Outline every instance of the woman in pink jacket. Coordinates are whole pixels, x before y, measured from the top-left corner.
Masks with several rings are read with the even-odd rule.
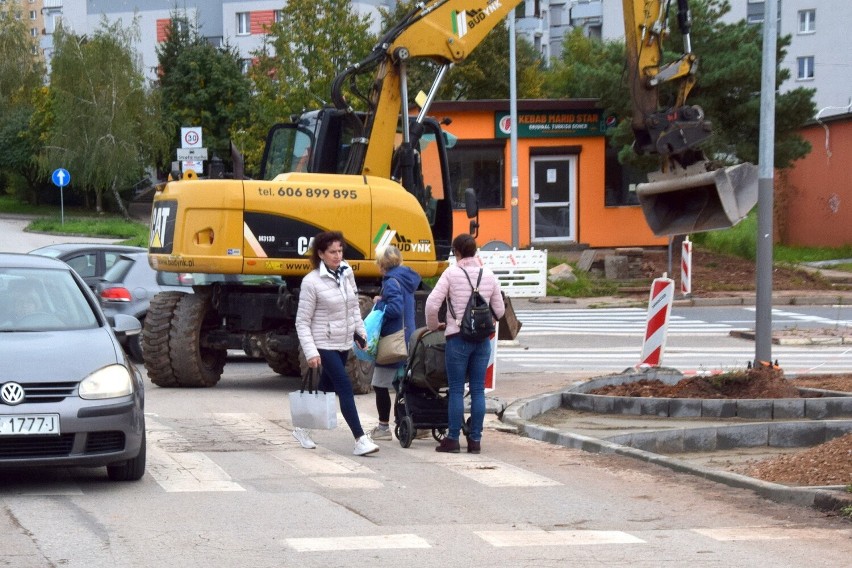
[[[485,377],[491,353],[491,341],[487,339],[477,342],[467,341],[459,335],[459,322],[448,314],[446,323],[439,322],[438,315],[444,301],[450,302],[454,312],[459,318],[463,314],[481,270],[482,275],[478,291],[490,305],[494,316],[499,319],[505,310],[499,282],[491,270],[481,265],[475,257],[478,245],[470,234],[461,234],[453,240],[452,247],[457,263],[442,274],[426,301],[426,324],[429,330],[445,328],[446,344],[445,356],[449,390],[448,405],[448,434],[435,449],[439,452],[459,453],[460,449],[459,438],[464,418],[464,392],[466,379],[468,379],[471,402],[470,419],[470,429],[467,435],[467,452],[480,454],[485,408]]]

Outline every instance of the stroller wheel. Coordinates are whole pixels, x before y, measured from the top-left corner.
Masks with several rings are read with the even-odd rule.
[[[400,423],[398,427],[398,439],[402,448],[409,448],[415,435],[415,431],[411,417],[405,416]]]
[[[447,434],[447,428],[432,428],[432,435],[435,440],[439,442],[445,438]]]

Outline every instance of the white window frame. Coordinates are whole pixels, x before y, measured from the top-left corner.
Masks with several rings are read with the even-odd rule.
[[[815,60],[814,56],[797,57],[797,80],[802,81],[806,81],[813,80],[815,75]]]
[[[283,20],[283,10],[281,9],[276,9],[278,10],[274,10],[274,12],[273,19],[274,23],[281,23]]]
[[[798,11],[798,20],[799,24],[798,31],[799,34],[810,34],[815,33],[815,9],[807,9]]]
[[[236,12],[237,30],[237,35],[241,36],[250,35],[251,31],[251,23],[250,12]]]
[[[35,20],[37,19],[37,11],[33,10],[30,10],[29,13],[30,20],[34,21]]]

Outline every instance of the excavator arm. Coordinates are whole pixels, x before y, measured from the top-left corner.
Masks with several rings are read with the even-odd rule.
[[[690,32],[692,23],[688,0],[677,0],[677,23],[684,41],[682,55],[674,61],[663,63],[663,41],[669,37],[669,18],[673,0],[623,0],[628,81],[632,106],[631,126],[634,133],[634,150],[641,154],[657,154],[660,159],[660,171],[649,174],[650,183],[637,185],[637,195],[649,226],[657,236],[685,234],[731,227],[745,217],[757,201],[757,168],[751,164],[741,164],[732,167],[713,170],[700,147],[712,134],[712,126],[699,106],[687,104],[687,97],[696,83],[698,58],[692,51]],[[669,83],[676,90],[672,106],[660,107],[660,88]]]
[[[355,77],[370,72],[375,78],[369,93],[363,97],[369,107],[363,120],[352,114],[352,120],[356,122],[359,135],[354,139],[346,168],[346,173],[398,178],[407,189],[405,166],[411,159],[409,155],[419,134],[417,127],[423,120],[443,78],[451,65],[464,61],[498,23],[523,0],[432,0],[417,3],[400,22],[384,34],[368,57],[344,70],[336,79],[333,86],[332,99],[338,109],[352,112],[352,107],[343,94],[343,86],[348,82],[353,86]],[[415,59],[428,59],[438,64],[439,70],[414,125],[415,132],[411,132],[408,121],[402,121],[403,137],[402,145],[394,155],[393,147],[400,116],[409,109],[407,74],[407,65]],[[392,169],[394,159],[400,166]]]

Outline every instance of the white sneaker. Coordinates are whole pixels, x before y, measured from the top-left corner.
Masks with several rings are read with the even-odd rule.
[[[362,456],[378,452],[380,448],[371,439],[369,435],[365,434],[358,438],[352,453],[357,456]]]
[[[393,440],[392,435],[389,427],[384,429],[377,426],[371,430],[370,434],[371,440]]]
[[[297,428],[292,431],[293,437],[298,441],[303,448],[308,449],[315,449],[316,445],[311,437],[310,430],[302,428]]]

